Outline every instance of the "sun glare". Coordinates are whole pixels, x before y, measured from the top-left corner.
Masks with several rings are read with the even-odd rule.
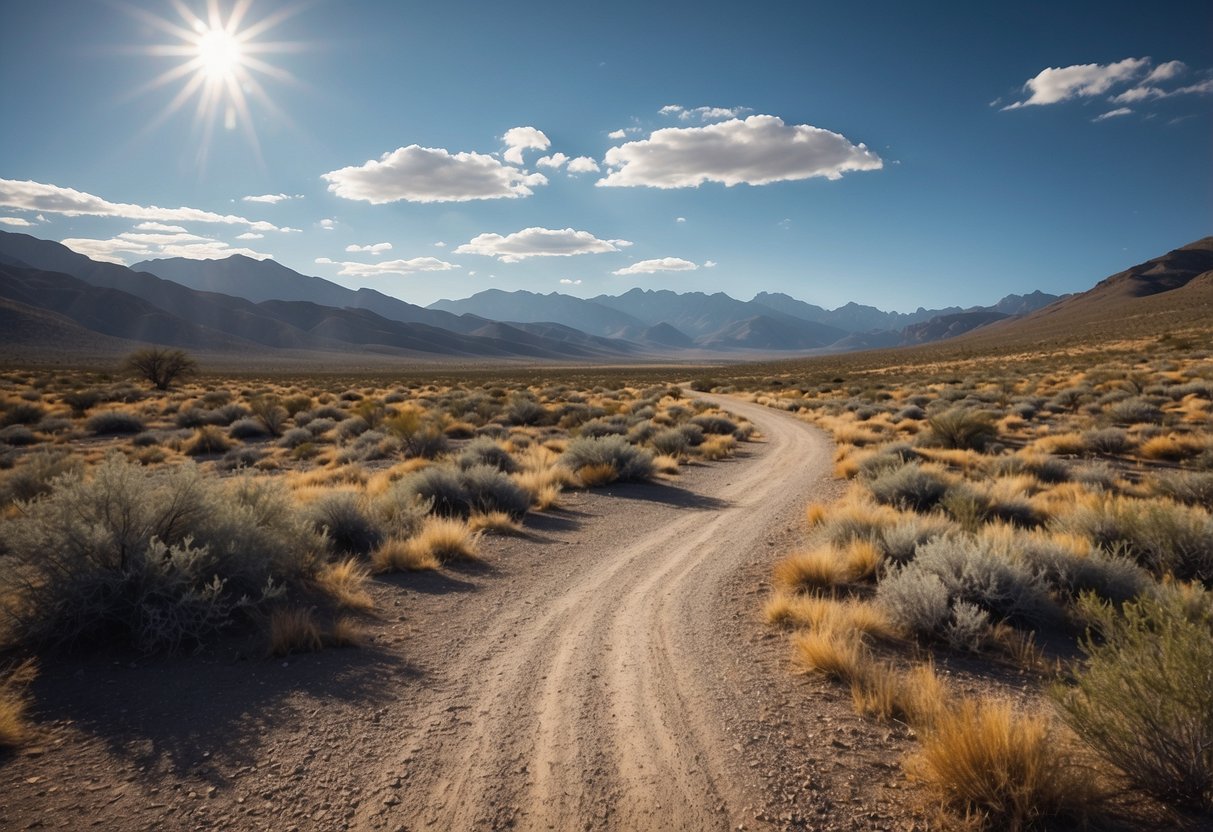
[[[176,59],[175,63],[135,92],[144,93],[180,82],[180,87],[161,112],[144,130],[151,131],[193,101],[195,128],[200,131],[199,163],[204,164],[215,125],[227,130],[241,130],[260,159],[253,107],[284,120],[286,116],[273,102],[262,82],[266,78],[289,83],[296,81],[291,75],[263,58],[267,53],[299,52],[306,47],[303,43],[264,40],[265,34],[299,10],[299,5],[288,5],[254,22],[248,21],[254,0],[236,0],[225,17],[218,0],[207,0],[205,12],[199,16],[182,0],[170,0],[182,22],[170,20],[137,8],[130,9],[131,13],[156,29],[171,36],[173,42],[140,48],[139,53]]]
[[[197,49],[202,71],[211,79],[225,79],[231,76],[241,64],[241,52],[239,42],[223,28],[209,28],[201,33],[197,42]]]

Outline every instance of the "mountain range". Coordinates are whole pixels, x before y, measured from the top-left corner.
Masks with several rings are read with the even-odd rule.
[[[1151,299],[1159,309],[1181,294],[1198,309],[1203,285],[1213,281],[1213,238],[1207,238],[1109,278],[1088,292],[1064,298],[1039,292],[1008,296],[990,307],[923,309],[910,313],[889,312],[853,303],[830,310],[778,293],[760,293],[747,302],[719,293],[634,289],[617,296],[605,295],[584,299],[559,293],[489,290],[458,300],[442,300],[423,308],[367,288],[354,290],[317,277],[305,276],[273,261],[234,256],[219,260],[162,259],[126,266],[94,261],[57,243],[0,230],[0,342],[6,353],[115,354],[142,342],[169,345],[207,353],[310,356],[354,354],[424,358],[612,362],[670,358],[692,360],[809,352],[822,353],[923,344],[954,338],[979,339],[1009,332],[1064,332],[1073,321],[1115,320],[1115,307]]]

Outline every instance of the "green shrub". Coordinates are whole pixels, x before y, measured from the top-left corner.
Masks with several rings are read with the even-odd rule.
[[[986,413],[962,407],[956,407],[932,416],[928,420],[929,431],[927,441],[945,448],[983,451],[997,436],[997,431],[992,418]]]
[[[600,438],[578,438],[570,442],[560,459],[561,464],[575,471],[587,466],[611,466],[615,471],[619,480],[650,480],[655,474],[652,455],[648,451],[634,447],[617,435]]]
[[[57,479],[48,495],[28,505],[23,515],[0,526],[6,562],[0,572],[0,621],[5,625],[0,644],[68,644],[79,641],[125,640],[146,649],[172,648],[199,641],[234,622],[239,611],[258,608],[315,573],[321,541],[295,512],[289,498],[274,484],[243,477],[231,482],[203,479],[193,464],[149,471],[114,454],[95,468],[88,479],[74,473]]]
[[[1074,686],[1053,689],[1063,715],[1080,738],[1123,773],[1133,785],[1163,801],[1207,813],[1213,811],[1213,614],[1207,594],[1195,604],[1174,589],[1125,605],[1120,615],[1112,605],[1085,598],[1082,606],[1095,628],[1081,644],[1087,660],[1074,668]]]
[[[86,423],[87,429],[95,435],[106,435],[133,434],[142,432],[145,428],[144,422],[136,415],[125,411],[112,410],[98,413],[89,418]]]

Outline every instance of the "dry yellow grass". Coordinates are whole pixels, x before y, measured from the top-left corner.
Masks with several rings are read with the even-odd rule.
[[[29,703],[27,688],[37,675],[36,664],[31,660],[26,660],[4,672],[0,682],[0,749],[14,748],[20,745],[28,738],[30,731],[27,719]]]
[[[776,564],[774,571],[774,581],[777,587],[793,591],[802,591],[831,588],[848,580],[850,576],[843,554],[830,546],[826,545],[794,553]]]
[[[770,624],[786,627],[802,627],[812,629],[820,627],[831,614],[836,601],[819,595],[808,595],[783,592],[777,592],[769,598],[764,607],[764,618]]]
[[[479,548],[480,534],[470,529],[467,523],[456,519],[430,516],[426,519],[421,530],[415,537],[408,541],[409,545],[416,547],[420,553],[429,553],[441,563],[462,560],[476,560],[479,556]]]
[[[312,652],[322,649],[323,642],[320,630],[315,620],[312,610],[305,608],[277,608],[271,613],[269,623],[269,654],[278,657],[301,652]]]
[[[336,619],[324,635],[324,641],[328,646],[339,647],[359,647],[364,643],[366,636],[362,627],[354,618],[343,616]]]
[[[1080,824],[1093,814],[1099,800],[1088,772],[1073,766],[1045,714],[1017,712],[1009,703],[992,700],[964,700],[952,707],[942,710],[921,737],[921,752],[907,762],[907,771],[936,791],[945,804],[966,814],[984,816],[987,829],[1018,830],[1036,827],[1042,820],[1061,818]]]
[[[737,440],[731,435],[709,437],[697,449],[701,458],[711,461],[727,458],[733,455],[737,445]]]
[[[864,650],[859,633],[828,627],[821,627],[816,629],[799,631],[792,636],[793,655],[796,662],[808,671],[821,673],[829,677],[849,682],[857,678],[871,661]]]
[[[870,539],[853,540],[845,549],[845,567],[849,580],[867,580],[875,577],[876,572],[883,559],[883,554],[880,548]]]
[[[411,541],[396,539],[388,539],[372,552],[371,557],[372,568],[377,572],[408,571],[419,571],[436,569],[442,566],[432,552],[411,545]]]
[[[654,467],[658,473],[669,475],[677,475],[680,471],[680,466],[678,458],[671,455],[657,455],[653,461]]]
[[[474,532],[490,532],[509,535],[522,533],[522,525],[507,513],[500,511],[472,514],[468,521],[468,527]]]
[[[1036,440],[1033,444],[1032,449],[1050,454],[1079,454],[1086,450],[1087,444],[1084,436],[1081,432],[1072,431],[1068,432],[1047,435]]]
[[[828,515],[828,509],[826,505],[818,502],[814,502],[809,504],[806,508],[806,520],[810,528],[814,528],[824,521]]]
[[[1147,440],[1140,446],[1138,453],[1142,458],[1154,460],[1177,461],[1194,456],[1202,451],[1208,443],[1195,436],[1171,433],[1167,435],[1157,436]]]
[[[585,465],[576,470],[577,478],[583,488],[591,488],[611,483],[618,479],[618,472],[613,465],[606,463]]]
[[[324,567],[318,576],[317,583],[322,590],[333,598],[339,607],[358,610],[369,610],[375,605],[366,587],[369,571],[356,558],[349,558]]]

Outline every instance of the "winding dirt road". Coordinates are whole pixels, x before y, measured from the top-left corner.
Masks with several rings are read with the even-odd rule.
[[[673,481],[570,493],[560,511],[528,517],[528,536],[488,540],[484,568],[384,578],[375,584],[377,611],[368,647],[264,660],[258,643],[229,653],[133,660],[128,656],[77,657],[47,664],[35,690],[40,740],[0,767],[0,828],[159,830],[541,830],[913,829],[902,822],[905,793],[889,751],[890,730],[857,720],[836,687],[787,672],[787,644],[757,620],[771,564],[802,534],[804,502],[829,491],[830,440],[790,415],[727,397],[716,397],[722,406],[753,421],[762,436],[729,461],[690,467]]]
[[[764,439],[752,456],[731,465],[692,509],[651,529],[623,514],[609,519],[609,534],[597,535],[597,551],[584,551],[575,569],[539,576],[525,603],[503,608],[483,621],[470,648],[451,657],[446,690],[429,702],[401,766],[390,766],[381,776],[395,779],[406,765],[413,773],[398,805],[376,807],[357,824],[373,828],[403,816],[435,829],[477,829],[511,825],[521,829],[730,830],[752,817],[753,796],[740,789],[746,761],[721,729],[730,698],[740,694],[728,685],[728,666],[740,646],[723,637],[721,589],[774,524],[799,511],[829,470],[829,441],[797,419],[755,404],[717,396],[720,405],[753,421]]]

